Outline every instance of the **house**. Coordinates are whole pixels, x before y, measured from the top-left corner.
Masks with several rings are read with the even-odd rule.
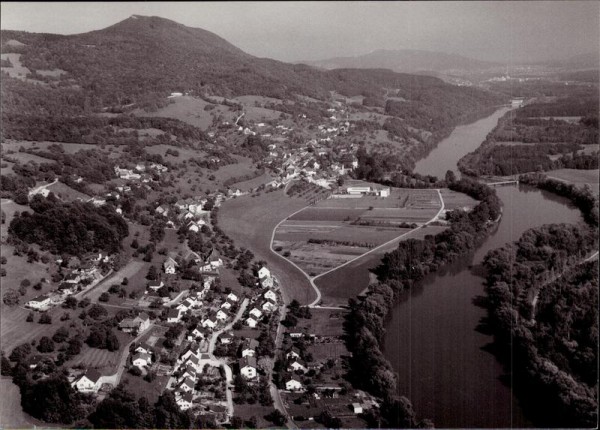
[[[245,322],[247,326],[251,327],[249,328],[254,328],[257,326],[258,322],[258,320],[253,317],[248,317]]]
[[[300,352],[298,348],[294,347],[286,354],[286,358],[291,359],[296,359],[300,358]]]
[[[97,393],[101,386],[101,379],[102,377],[99,372],[93,369],[88,369],[85,374],[81,376],[73,381],[72,386],[80,392],[85,393]]]
[[[42,363],[43,361],[47,359],[47,358],[41,355],[36,355],[29,359],[28,361],[29,367],[30,369],[34,369],[38,367],[38,365]],[[48,358],[48,360],[53,360],[49,358]]]
[[[150,320],[149,315],[142,311],[139,315],[132,319],[127,318],[123,320],[119,323],[119,328],[123,331],[129,333],[136,331],[139,333],[149,328],[150,324]]]
[[[390,188],[388,187],[382,187],[384,188],[380,188],[376,189],[376,194],[381,197],[389,197],[390,195]]]
[[[291,372],[295,372],[299,371],[303,373],[307,373],[308,369],[302,362],[297,359],[291,363],[290,364],[287,370]]]
[[[211,329],[215,328],[218,322],[217,318],[213,315],[204,319],[201,324],[202,324],[202,327],[207,328],[211,328]]]
[[[233,305],[231,301],[228,300],[224,302],[220,305],[221,309],[228,311],[232,308]]]
[[[143,343],[138,346],[137,347],[135,350],[136,353],[142,353],[149,354],[152,352],[152,348],[148,345],[144,343]]]
[[[170,323],[176,323],[180,321],[181,319],[181,313],[179,309],[172,309],[168,312],[167,317],[167,322]]]
[[[222,309],[221,309],[217,312],[216,317],[217,319],[224,322],[225,321],[229,318],[228,314]]]
[[[182,303],[178,304],[176,308],[178,310],[183,313],[187,312],[189,309],[189,308],[183,301]]]
[[[262,316],[262,311],[255,307],[250,311],[250,315],[256,318],[257,320],[261,318]]]
[[[183,362],[187,360],[187,359],[191,357],[195,357],[198,358],[198,351],[193,349],[191,346],[190,348],[186,349],[186,351],[180,356],[179,361]]]
[[[140,367],[147,366],[152,363],[151,362],[151,358],[149,354],[145,353],[136,353],[132,358],[132,364],[135,366]]]
[[[60,293],[64,295],[69,295],[73,294],[77,291],[77,287],[76,284],[72,284],[62,283],[58,288]]]
[[[247,379],[254,379],[257,375],[256,358],[251,356],[252,357],[245,357],[240,359],[239,362],[240,374]]]
[[[354,415],[355,414],[362,414],[363,412],[363,408],[361,404],[359,403],[352,403],[352,407]]]
[[[227,333],[220,336],[220,340],[222,344],[229,344],[233,341],[234,337],[233,333]]]
[[[197,326],[191,333],[191,335],[195,338],[199,338],[203,339],[205,338],[205,334],[204,330],[201,329],[200,326]]]
[[[304,387],[301,381],[293,377],[286,381],[285,386],[287,390],[292,391],[298,391],[303,390]]]
[[[178,266],[177,262],[172,258],[168,257],[166,261],[163,264],[163,269],[166,274],[174,274],[176,273],[176,269]]]
[[[371,187],[369,186],[348,186],[347,189],[347,193],[351,195],[358,195],[367,194],[371,192]]]
[[[81,281],[81,277],[80,275],[75,273],[71,273],[65,278],[64,282],[70,284],[77,284]]]
[[[272,288],[274,285],[273,278],[269,276],[266,276],[258,279],[262,288]]]
[[[223,266],[223,262],[222,259],[217,256],[213,255],[209,258],[208,262],[213,270]]]
[[[185,378],[181,384],[180,383],[179,389],[184,392],[187,393],[193,392],[195,386],[195,382],[190,378],[188,377],[186,378]]]
[[[149,283],[148,284],[148,288],[152,289],[152,290],[156,291],[164,286],[164,283],[160,280],[156,281],[153,281]]]
[[[225,298],[229,301],[234,302],[236,302],[240,299],[233,293],[231,293]]]
[[[267,312],[271,312],[277,309],[277,304],[273,301],[269,299],[270,300],[266,300],[260,304],[263,311]]]
[[[43,310],[47,309],[50,305],[51,303],[51,299],[49,296],[45,295],[41,295],[27,302],[27,306],[33,309],[39,310]]]
[[[184,364],[187,366],[192,366],[197,372],[201,369],[199,369],[199,365],[200,363],[199,358],[194,355],[191,355]]]
[[[263,266],[260,270],[259,268],[258,275],[259,279],[267,277],[271,277],[271,274],[269,269]]]
[[[193,395],[192,392],[186,392],[177,399],[176,402],[180,409],[180,410],[184,411],[188,409],[192,406]]]
[[[277,301],[277,295],[274,290],[270,289],[263,294],[263,298],[270,300],[276,303]]]
[[[169,209],[163,206],[158,206],[155,210],[156,213],[163,216],[168,216],[169,210]]]
[[[184,372],[181,376],[182,379],[189,378],[195,381],[197,377],[197,373],[195,367],[190,364],[185,367],[185,371]]]
[[[255,339],[247,339],[244,343],[242,347],[242,357],[254,357],[256,354],[256,350],[259,345],[258,341]]]

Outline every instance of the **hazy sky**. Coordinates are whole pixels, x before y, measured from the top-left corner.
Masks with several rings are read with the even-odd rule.
[[[600,1],[573,1],[487,2],[246,2],[196,3],[159,2],[85,3],[1,3],[1,28],[6,29],[67,34],[79,33],[103,28],[125,19],[133,14],[162,16],[192,27],[200,27],[217,34],[250,54],[287,61],[322,59],[337,56],[359,55],[378,49],[421,49],[461,54],[479,59],[506,62],[560,58],[599,50],[600,30]]]

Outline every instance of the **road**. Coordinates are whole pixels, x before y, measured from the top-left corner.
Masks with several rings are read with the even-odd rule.
[[[123,351],[116,373],[112,375],[103,376],[103,381],[116,387],[119,383],[126,365],[129,354],[129,349],[132,343],[133,343],[140,339],[140,338],[154,327],[154,323],[151,323],[149,327],[145,330],[141,332],[132,340],[126,345]]]
[[[214,332],[210,338],[208,350],[209,359],[201,359],[199,364],[201,369],[206,364],[216,367],[223,366],[226,374],[226,397],[229,416],[233,416],[234,412],[234,408],[232,395],[233,379],[232,371],[226,360],[215,357],[214,351],[218,337],[223,333],[231,330],[234,324],[241,318],[249,303],[249,299],[245,298],[242,302],[235,316],[230,323],[218,331]]]
[[[300,271],[307,279],[317,295],[316,299],[308,305],[311,308],[318,308],[322,297],[321,293],[314,281],[319,278],[350,264],[366,256],[389,246],[416,231],[438,220],[445,209],[445,203],[441,193],[440,189],[436,189],[440,200],[441,206],[437,214],[428,221],[421,225],[399,236],[372,249],[367,252],[356,257],[334,268],[313,277],[309,276],[306,272],[292,261],[277,252],[273,248],[273,243],[276,230],[285,221],[307,208],[302,208],[280,221],[275,227],[272,232],[270,244],[271,252],[290,263]],[[346,308],[338,307],[326,307],[329,309],[337,309],[341,310]]]
[[[57,178],[51,183],[41,185],[29,191],[28,195],[31,196],[36,194],[43,189],[55,184],[58,182],[58,178]]]

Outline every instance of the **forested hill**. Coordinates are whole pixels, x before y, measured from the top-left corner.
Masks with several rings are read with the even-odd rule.
[[[86,107],[95,110],[103,106],[149,103],[154,98],[167,96],[171,92],[188,92],[231,96],[251,94],[284,98],[296,93],[324,99],[332,89],[346,95],[370,95],[383,96],[384,88],[413,88],[420,94],[424,88],[456,89],[436,78],[395,73],[387,70],[345,70],[322,71],[306,65],[295,65],[249,55],[218,36],[202,29],[190,28],[167,19],[135,15],[123,21],[104,29],[87,33],[67,36],[9,31],[1,31],[2,53],[21,53],[20,62],[32,72],[30,78],[64,90],[78,90],[86,95]],[[491,103],[498,102],[490,94],[479,90],[464,88],[464,93],[488,97]],[[58,76],[48,75],[47,71],[65,71]],[[75,104],[84,102],[76,99]]]

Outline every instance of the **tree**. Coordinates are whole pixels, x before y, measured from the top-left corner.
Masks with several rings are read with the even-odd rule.
[[[29,312],[26,318],[26,322],[33,322],[34,318],[34,316],[33,312]]]
[[[110,297],[108,293],[106,292],[104,292],[99,296],[98,300],[102,302],[108,302],[110,299]]]
[[[39,324],[52,324],[52,320],[51,316],[47,313],[42,313],[38,321]]]
[[[76,309],[78,302],[76,298],[72,296],[68,296],[65,301],[64,306],[65,307],[69,309]]]
[[[10,288],[4,293],[3,298],[3,302],[8,306],[15,306],[19,304],[20,295],[18,291],[12,288]]]
[[[64,326],[62,326],[55,332],[52,338],[55,342],[60,343],[66,341],[69,336],[69,332],[67,328]]]
[[[32,351],[31,345],[29,343],[25,343],[14,348],[9,357],[10,360],[16,362],[20,362],[22,361],[30,355]]]
[[[31,385],[27,383],[21,386],[21,403],[23,410],[34,417],[46,422],[71,424],[74,420],[84,417],[83,396],[74,389],[64,375],[60,374],[56,374],[47,379],[43,379]]]
[[[456,177],[455,173],[451,170],[447,170],[446,174],[445,175],[445,180],[447,184],[453,183],[456,181]]]
[[[287,419],[285,415],[277,409],[275,409],[269,414],[264,417],[266,419],[272,422],[274,425],[279,426],[283,426],[287,421]]]
[[[53,340],[46,336],[43,336],[40,340],[37,346],[37,350],[42,353],[44,353],[53,352],[55,348],[55,345]]]
[[[158,276],[158,272],[155,266],[150,266],[150,267],[146,276],[146,279],[154,281],[155,280],[157,280]]]

